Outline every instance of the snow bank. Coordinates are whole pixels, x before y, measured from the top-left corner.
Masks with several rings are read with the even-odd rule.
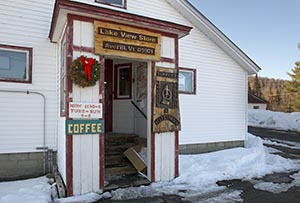
[[[278,129],[285,130],[300,131],[300,112],[286,113],[280,112],[276,112],[264,110],[257,110],[249,109],[248,112],[248,125],[250,126],[261,127]]]
[[[39,177],[41,178],[37,178],[20,181],[2,182],[0,184],[0,203],[6,203],[10,202],[15,203],[46,203],[51,202],[51,186],[47,183],[48,179],[45,177]]]

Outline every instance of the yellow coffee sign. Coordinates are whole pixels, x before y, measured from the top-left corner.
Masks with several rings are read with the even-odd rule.
[[[160,61],[161,38],[160,34],[155,33],[144,30],[122,25],[115,24],[104,22],[98,21],[94,21],[94,35],[95,53],[103,55],[107,55],[122,56],[132,58],[136,58]]]
[[[71,134],[75,135],[78,134],[99,134],[104,133],[104,121],[102,120],[66,120],[66,135]]]

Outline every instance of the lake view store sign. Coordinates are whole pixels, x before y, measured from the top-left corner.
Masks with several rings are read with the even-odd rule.
[[[133,14],[119,15],[114,11],[115,18],[108,20],[104,13],[109,11],[101,8],[102,12],[93,13],[94,17],[84,17],[79,15],[85,15],[83,11],[77,10],[78,15],[67,14],[67,24],[64,30],[60,27],[62,11],[56,8],[50,34],[52,40],[57,36],[63,36],[59,40],[60,49],[66,51],[66,69],[65,90],[66,94],[65,99],[66,108],[65,115],[66,169],[60,169],[66,185],[67,195],[76,195],[91,192],[102,192],[105,188],[106,173],[105,166],[105,150],[104,137],[109,136],[113,133],[129,133],[116,128],[119,119],[122,126],[131,125],[129,118],[118,116],[118,112],[131,108],[134,113],[140,106],[146,117],[141,122],[138,117],[135,122],[145,123],[140,131],[145,131],[144,136],[147,140],[147,170],[146,174],[149,181],[171,180],[178,175],[178,132],[180,128],[180,123],[178,89],[178,39],[189,34],[191,27],[139,16],[135,16],[133,21]],[[72,80],[69,67],[77,68],[75,72],[83,84],[94,77],[96,81],[95,85],[81,85]],[[107,93],[110,81],[114,89],[113,110],[109,110],[108,105],[109,94]],[[112,82],[107,78],[109,61],[117,65],[110,67],[114,70],[111,77]],[[138,88],[136,75],[130,75],[134,73],[141,76],[144,87]],[[93,76],[93,68],[97,68],[99,63],[100,80]],[[127,73],[118,63],[132,64],[126,67],[134,67]],[[114,124],[111,130],[105,128],[110,123]],[[131,106],[130,100],[137,104],[135,108]],[[129,78],[129,84],[121,80]],[[140,66],[145,68],[145,72],[141,72]],[[137,94],[143,95],[137,100]],[[113,119],[109,120],[109,112]],[[127,97],[121,96],[125,92]],[[62,69],[64,64],[60,64]]]

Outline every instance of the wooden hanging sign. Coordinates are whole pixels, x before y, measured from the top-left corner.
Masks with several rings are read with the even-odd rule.
[[[141,29],[135,28],[128,26],[110,23],[98,21],[94,21],[94,39],[95,53],[103,55],[124,56],[124,57],[141,59],[154,60],[159,61],[160,59],[161,39],[161,35],[156,33],[151,32]]]
[[[174,69],[157,67],[156,66],[154,74],[154,84],[153,113],[153,132],[159,133],[164,132],[168,132],[179,131],[181,126],[180,125],[180,116],[178,98],[178,69]]]

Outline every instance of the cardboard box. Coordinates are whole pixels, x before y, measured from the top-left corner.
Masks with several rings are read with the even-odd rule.
[[[139,172],[143,171],[147,166],[143,159],[140,156],[134,148],[135,147],[131,147],[127,149],[124,153],[124,154],[129,160],[136,169]]]

